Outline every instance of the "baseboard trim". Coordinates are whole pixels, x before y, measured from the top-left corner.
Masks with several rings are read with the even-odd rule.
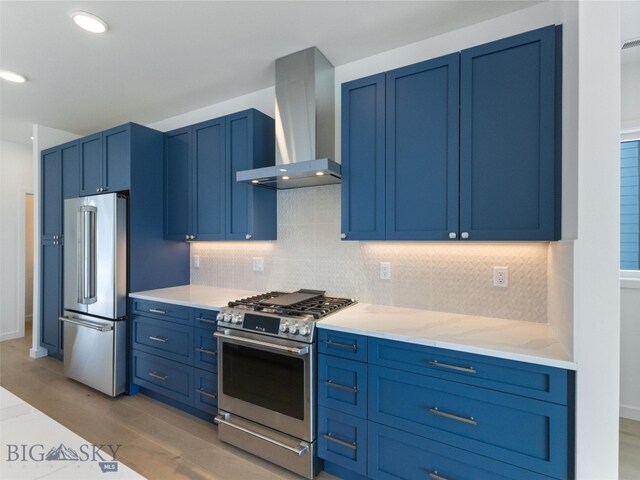
[[[12,333],[1,334],[0,337],[0,341],[5,341],[14,339],[24,337],[24,333],[20,335],[20,332],[10,332]]]
[[[620,408],[620,414],[619,412],[620,417],[621,417],[633,420],[640,421],[640,408],[621,405]]]
[[[29,353],[30,357],[35,359],[44,357],[48,355],[48,350],[42,347],[38,347],[36,348],[30,348]]]

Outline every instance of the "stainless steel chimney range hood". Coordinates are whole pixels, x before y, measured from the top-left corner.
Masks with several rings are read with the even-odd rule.
[[[312,47],[276,60],[275,68],[276,72],[275,92],[276,96],[275,115],[276,133],[276,166],[236,172],[236,180],[262,187],[284,189],[324,185],[340,183],[341,173],[340,164],[332,160],[335,152],[335,120],[334,67],[316,47]]]

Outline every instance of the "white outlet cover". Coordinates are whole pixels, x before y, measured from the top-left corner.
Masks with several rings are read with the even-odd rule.
[[[200,260],[199,255],[193,255],[192,258],[192,264],[194,268],[200,268]]]
[[[508,267],[504,267],[494,266],[493,269],[493,286],[496,287],[504,288],[508,287]]]
[[[264,258],[262,257],[253,257],[253,271],[260,272],[264,271]]]
[[[390,280],[391,278],[391,263],[389,262],[380,262],[379,267],[379,275],[381,280]]]

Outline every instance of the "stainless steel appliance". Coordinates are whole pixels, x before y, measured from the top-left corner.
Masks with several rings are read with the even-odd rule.
[[[117,193],[64,200],[64,224],[65,240],[64,263],[64,313],[60,319],[63,323],[64,374],[111,396],[116,396],[124,392],[126,384],[126,256],[127,210],[126,198]]]
[[[315,321],[355,302],[350,299],[326,297],[322,291],[301,290],[293,293],[272,292],[232,302],[218,314],[218,328],[215,335],[218,339],[218,401],[219,413],[215,420],[218,425],[218,436],[220,440],[230,443],[308,478],[313,478],[318,470],[316,447],[316,334]]]

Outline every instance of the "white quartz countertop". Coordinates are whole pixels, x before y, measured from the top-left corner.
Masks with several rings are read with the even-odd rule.
[[[186,285],[181,286],[130,293],[129,297],[152,301],[163,302],[190,307],[208,309],[219,309],[227,306],[228,302],[238,299],[259,294],[260,292],[241,290],[220,288],[208,286],[194,285]]]
[[[359,303],[320,320],[317,325],[321,328],[459,351],[567,369],[576,371],[576,366],[548,325],[529,322],[389,306]]]
[[[548,325],[529,322],[380,305],[359,303],[329,316],[318,322],[318,327],[328,329],[430,346],[573,370],[577,367]],[[130,293],[130,297],[191,307],[209,309],[218,309],[226,306],[229,301],[259,294],[260,292],[195,285],[185,285],[176,287]]]

